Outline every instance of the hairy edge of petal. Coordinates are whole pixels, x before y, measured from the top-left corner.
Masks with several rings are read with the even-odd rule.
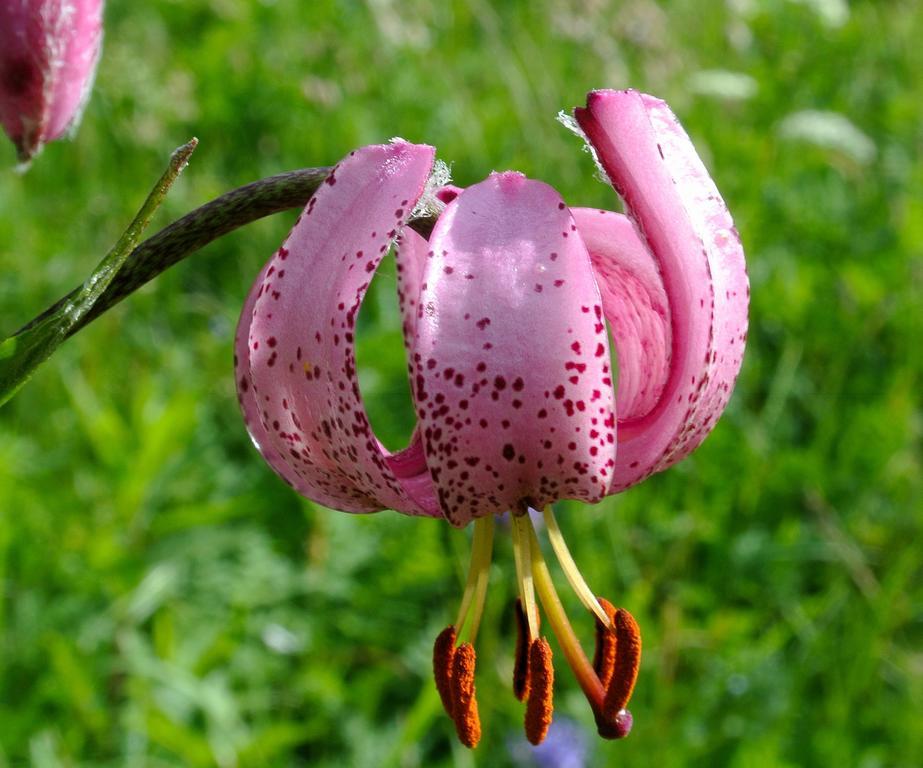
[[[553,188],[515,173],[500,173],[463,191],[447,205],[428,242],[414,315],[404,320],[412,371],[412,387],[426,458],[442,509],[449,522],[461,527],[475,517],[504,512],[524,502],[537,508],[563,497],[595,502],[607,492],[615,461],[614,389],[601,302],[589,258],[569,211]],[[399,273],[402,280],[412,272],[408,266]],[[413,293],[404,288],[407,306]]]
[[[242,376],[251,390],[245,402],[255,407],[261,428],[250,431],[273,468],[306,496],[327,506],[356,513],[388,508],[411,514],[440,515],[436,506],[423,507],[407,488],[405,478],[421,467],[413,461],[400,462],[404,477],[399,477],[388,465],[389,456],[373,434],[360,394],[355,360],[354,331],[360,305],[378,264],[409,217],[429,177],[434,155],[432,147],[399,142],[359,148],[337,165],[306,206],[282,248],[272,258],[251,291],[252,307],[246,343],[249,378]]]
[[[635,91],[594,91],[588,95],[586,108],[575,109],[575,115],[659,267],[671,315],[672,337],[669,375],[656,405],[647,414],[619,423],[619,454],[612,492],[622,490],[670,466],[691,452],[710,432],[727,403],[740,368],[747,327],[749,288],[740,240],[726,206],[685,132],[664,102]],[[619,371],[642,368],[643,362],[619,351]]]

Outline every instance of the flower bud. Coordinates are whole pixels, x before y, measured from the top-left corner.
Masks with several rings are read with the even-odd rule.
[[[0,123],[15,144],[21,161],[26,162],[36,155],[45,143],[58,138],[76,126],[90,92],[101,48],[103,0],[15,0],[0,3]]]

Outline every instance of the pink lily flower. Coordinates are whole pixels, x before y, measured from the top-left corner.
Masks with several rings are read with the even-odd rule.
[[[550,646],[540,634],[536,592],[548,621],[596,716],[601,736],[626,736],[633,720],[626,708],[640,663],[640,632],[629,612],[593,595],[572,560],[550,507],[563,497],[592,502],[631,486],[683,458],[706,437],[726,405],[740,367],[746,334],[749,290],[741,244],[724,203],[683,129],[664,102],[634,91],[595,91],[574,116],[603,170],[624,202],[628,214],[568,207],[552,187],[513,172],[497,173],[467,189],[443,188],[438,197],[447,202],[428,240],[405,226],[425,191],[434,163],[434,149],[401,141],[355,150],[337,166],[309,203],[283,246],[263,268],[244,306],[236,338],[235,366],[240,404],[253,442],[276,472],[300,493],[326,506],[355,513],[391,508],[406,514],[443,518],[459,528],[475,521],[472,563],[458,619],[437,638],[433,656],[437,689],[463,743],[473,747],[481,736],[474,684],[474,643],[485,598],[495,516],[510,510],[520,596],[514,693],[526,702],[526,734],[533,743],[541,742],[551,721],[553,672]],[[355,320],[373,273],[392,243],[396,243],[399,299],[418,425],[408,448],[392,454],[375,438],[363,405],[355,363]],[[552,585],[527,509],[543,509],[549,538],[570,583],[596,620],[596,655],[591,664],[584,654]],[[615,382],[606,321],[616,345],[618,378]],[[456,643],[466,626],[468,641]]]
[[[91,89],[101,49],[103,0],[15,0],[0,3],[0,123],[16,145],[20,160],[26,162],[38,153],[46,142],[59,138],[77,125]]]

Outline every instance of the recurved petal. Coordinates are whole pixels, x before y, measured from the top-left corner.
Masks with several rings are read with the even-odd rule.
[[[672,337],[668,376],[655,404],[645,414],[635,413],[619,424],[619,450],[613,491],[621,490],[675,463],[694,449],[711,430],[726,405],[741,365],[746,332],[749,289],[742,248],[728,210],[684,130],[664,102],[634,91],[596,91],[588,94],[587,107],[575,109],[575,116],[653,256],[660,273],[670,312]],[[644,360],[618,348],[619,375],[643,373]]]
[[[409,340],[414,398],[427,461],[443,512],[454,525],[463,525],[478,516],[503,512],[524,501],[537,508],[562,497],[596,501],[606,493],[614,467],[615,439],[614,399],[607,339],[600,300],[589,259],[569,211],[553,188],[515,173],[501,173],[463,191],[446,208],[433,231],[422,276],[414,335]]]
[[[292,487],[303,495],[309,495],[311,489],[295,471],[292,465],[277,451],[264,426],[250,377],[250,355],[249,334],[259,287],[263,284],[268,270],[272,264],[271,259],[262,269],[246,299],[238,323],[235,334],[234,359],[234,370],[237,389],[238,401],[246,427],[254,445],[271,467]]]
[[[410,514],[440,514],[436,508],[423,508],[406,489],[402,478],[422,473],[412,447],[406,458],[395,461],[397,475],[389,466],[389,457],[372,432],[361,397],[355,364],[354,329],[358,311],[375,269],[420,197],[433,163],[433,148],[399,141],[389,145],[371,146],[353,152],[334,169],[308,204],[282,248],[273,256],[251,293],[252,307],[247,338],[250,378],[239,374],[238,383],[247,382],[251,390],[241,395],[254,439],[274,469],[305,495],[328,506],[357,513],[389,507]],[[260,427],[253,427],[255,409]],[[245,358],[238,347],[239,362]]]

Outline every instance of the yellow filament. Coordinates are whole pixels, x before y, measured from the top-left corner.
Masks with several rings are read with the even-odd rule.
[[[577,596],[587,609],[593,613],[605,627],[612,629],[613,625],[594,594],[590,589],[579,570],[569,550],[556,520],[553,510],[550,505],[545,507],[543,512],[550,542],[562,569],[567,579]]]
[[[511,514],[514,554],[520,597],[529,628],[529,641],[533,640],[538,637],[538,617],[533,578],[533,570],[531,550],[528,537],[531,524],[528,512],[521,514]]]
[[[582,689],[594,708],[600,708],[604,699],[605,691],[586,656],[574,632],[555,589],[531,522],[527,522],[526,534],[531,552],[531,561],[535,584],[545,615],[549,622],[561,648]]]
[[[468,638],[468,642],[474,644],[482,615],[486,596],[493,545],[494,527],[493,515],[489,515],[475,520],[471,556],[465,589],[455,625],[457,632],[461,635],[462,627],[471,612]]]

